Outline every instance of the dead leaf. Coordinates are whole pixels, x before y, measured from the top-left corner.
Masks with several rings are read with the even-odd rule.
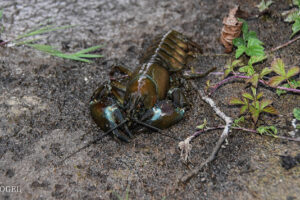
[[[228,16],[223,19],[223,23],[224,25],[221,32],[221,36],[220,39],[225,48],[225,52],[228,53],[232,52],[233,44],[232,40],[240,36],[242,28],[242,22],[238,21],[236,15],[239,9],[239,6],[235,6],[234,8],[230,10]]]

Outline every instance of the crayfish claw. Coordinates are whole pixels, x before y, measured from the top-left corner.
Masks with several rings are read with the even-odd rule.
[[[125,142],[129,143],[129,139],[130,140],[124,133],[120,132],[116,129],[116,130],[113,131],[113,135],[118,139]]]

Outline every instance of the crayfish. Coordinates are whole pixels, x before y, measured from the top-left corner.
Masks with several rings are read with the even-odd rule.
[[[114,66],[110,72],[111,80],[105,83],[95,90],[90,102],[90,108],[92,117],[98,126],[104,131],[112,132],[114,137],[123,141],[128,142],[132,137],[132,130],[141,125],[147,128],[152,127],[160,129],[165,129],[176,123],[182,119],[187,108],[190,105],[185,96],[182,87],[184,79],[202,77],[212,71],[212,69],[203,74],[196,74],[184,75],[184,69],[187,69],[187,65],[188,59],[202,53],[200,46],[179,32],[172,30],[154,40],[153,44],[149,47],[141,59],[140,64],[134,71],[122,66]],[[123,76],[117,78],[116,73]]]

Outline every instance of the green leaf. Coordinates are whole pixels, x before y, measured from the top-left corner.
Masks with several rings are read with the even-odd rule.
[[[96,45],[98,46],[93,46],[86,49],[84,49],[73,54],[76,55],[85,54],[91,52],[92,52],[99,49],[103,47],[105,45]]]
[[[60,54],[61,52],[53,48],[52,46],[40,44],[28,44],[28,46],[32,47],[38,50],[51,54]]]
[[[246,50],[245,51],[246,54],[251,57],[254,56],[263,56],[261,57],[265,56],[264,49],[265,48],[261,45],[263,44],[259,39],[255,38],[251,38],[253,37],[249,38]]]
[[[260,62],[266,59],[268,57],[266,56],[253,56],[249,59],[248,64],[251,65],[252,65]]]
[[[270,0],[265,3],[265,1],[263,0],[255,7],[258,7],[259,8],[259,12],[262,12],[269,8],[269,7],[273,2],[274,1]]]
[[[70,28],[75,26],[70,25],[58,27],[54,27],[53,25],[50,26],[43,27],[37,30],[29,31],[29,32],[24,34],[17,37],[18,38],[13,41],[15,42],[17,40],[27,37],[38,35],[45,33],[54,31],[64,29]]]
[[[235,59],[232,63],[232,67],[234,68],[238,66],[242,66],[243,64],[242,60],[240,59],[236,60]]]
[[[290,83],[293,89],[294,88],[295,89],[300,87],[300,79],[299,81],[292,79],[291,78]]]
[[[254,100],[253,96],[251,94],[244,92],[246,93],[242,93],[242,96],[250,100]]]
[[[236,97],[234,97],[230,99],[229,104],[232,105],[243,105],[246,103],[240,99]]]
[[[293,4],[299,7],[300,9],[300,0],[293,0]]]
[[[279,96],[283,94],[287,93],[287,91],[279,89],[276,89],[276,94]],[[283,84],[282,87],[289,88],[290,88],[290,85],[286,83],[287,84]]]
[[[253,101],[253,105],[255,105],[255,107],[257,110],[261,110],[260,109],[259,101],[255,101],[254,103]]]
[[[292,12],[288,14],[288,16],[283,20],[286,22],[294,22],[298,17],[299,19],[299,10],[296,10]]]
[[[248,46],[245,51],[246,54],[251,57],[252,56],[265,56],[264,49],[264,47],[260,45],[250,45],[252,46]]]
[[[271,67],[271,69],[279,75],[284,76],[286,76],[285,67],[285,65],[282,59],[276,59],[272,62]]]
[[[256,129],[258,133],[262,134],[260,135],[265,134],[269,134],[274,136],[277,135],[278,131],[276,127],[274,126],[261,126]]]
[[[253,66],[252,65],[249,65],[239,68],[239,72],[243,72],[247,74],[248,76],[252,76],[255,72]]]
[[[4,11],[3,7],[0,11],[0,19],[1,21],[3,14],[3,9]]]
[[[268,106],[263,109],[261,110],[264,112],[276,115],[280,114],[279,113],[275,108],[271,106]]]
[[[258,39],[255,37],[250,37],[247,44],[247,47],[256,46],[260,46],[264,43],[262,42]]]
[[[90,63],[91,61],[84,58],[95,58],[102,57],[102,55],[88,54],[81,53],[80,55],[78,52],[74,54],[65,54],[62,52],[58,50],[53,48],[52,46],[40,44],[28,44],[26,45],[34,48],[38,50],[49,54],[53,56],[56,56],[62,58],[68,59],[85,62]],[[94,49],[96,48],[94,46],[93,48],[89,48],[88,47],[88,51],[86,51],[87,49],[85,49],[81,51],[80,52],[89,52]]]
[[[248,29],[248,24],[244,19],[238,18],[239,21],[243,23],[242,28],[243,36],[245,41],[246,39],[246,42],[248,38],[245,38],[246,34],[247,35],[249,28]]]
[[[233,71],[230,69],[226,69],[224,72],[224,78],[225,78]]]
[[[61,57],[62,58],[74,60],[79,61],[90,63],[92,62],[90,61],[89,60],[77,57],[78,56],[70,55],[61,53],[59,54],[51,54],[54,56]]]
[[[200,130],[204,129],[206,127],[207,123],[207,121],[205,117],[203,124],[197,126],[196,128]]]
[[[252,90],[253,97],[256,97],[256,91],[257,91],[255,87],[251,87],[251,92]]]
[[[260,111],[253,106],[250,106],[250,110],[252,118],[255,124],[256,124],[257,121],[259,117],[260,112],[258,112]]]
[[[245,117],[243,116],[240,117],[234,120],[234,122],[232,126],[236,127],[240,127],[239,124],[240,123],[246,122],[245,121]]]
[[[235,71],[234,70],[234,68],[235,68],[242,65],[242,63],[243,65],[242,60],[238,59],[240,60],[234,60],[231,64],[231,61],[227,62],[226,66],[225,64],[224,78],[228,76],[230,73],[231,72]]]
[[[41,40],[41,38],[34,38],[36,39],[32,39],[19,42],[15,43],[16,46],[26,45],[30,44],[39,40]]]
[[[264,93],[262,92],[261,92],[257,95],[256,99],[258,100],[262,97]]]
[[[259,74],[255,73],[251,78],[246,81],[249,82],[252,84],[252,87],[253,85],[256,89],[258,82],[259,78]]]
[[[260,78],[262,78],[266,75],[272,72],[273,70],[270,68],[264,68],[260,74]]]
[[[289,37],[291,38],[300,31],[300,18],[297,18],[295,21],[295,22],[292,27],[292,31],[293,31],[292,35]]]
[[[296,66],[294,67],[292,67],[292,68],[288,70],[286,77],[288,78],[292,77],[296,75],[300,72],[300,68]]]
[[[264,99],[260,102],[260,110],[262,110],[266,107],[272,104],[272,100]]]
[[[272,77],[269,81],[269,85],[273,87],[277,87],[280,83],[286,80],[286,78],[281,76],[276,76]]]
[[[235,58],[239,58],[245,51],[246,50],[246,46],[245,45],[241,45],[240,47],[239,45],[236,51]]]
[[[237,38],[233,39],[233,42],[234,46],[238,47],[241,46],[245,46],[245,40],[244,42],[243,38]]]
[[[248,105],[243,105],[240,109],[240,114],[244,114],[248,109]]]
[[[249,31],[248,34],[248,41],[250,38],[257,39],[258,41],[257,36],[256,32],[252,31]]]
[[[102,55],[98,54],[100,55],[96,54],[70,54],[77,57],[88,58],[100,58],[104,56]]]
[[[293,114],[296,119],[299,120],[300,120],[300,108],[294,108],[293,110]]]

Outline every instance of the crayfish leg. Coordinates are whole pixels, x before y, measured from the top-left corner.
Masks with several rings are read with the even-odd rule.
[[[183,74],[184,78],[189,79],[193,79],[202,78],[206,76],[210,73],[216,70],[216,67],[213,67],[211,68],[205,72],[203,73],[198,73],[193,70],[193,67],[190,73],[185,73],[184,76]]]
[[[117,66],[113,66],[110,72],[110,76],[115,76],[113,75],[117,72],[128,75],[129,76],[133,75],[132,74],[132,71],[126,67],[119,65],[115,65]]]

